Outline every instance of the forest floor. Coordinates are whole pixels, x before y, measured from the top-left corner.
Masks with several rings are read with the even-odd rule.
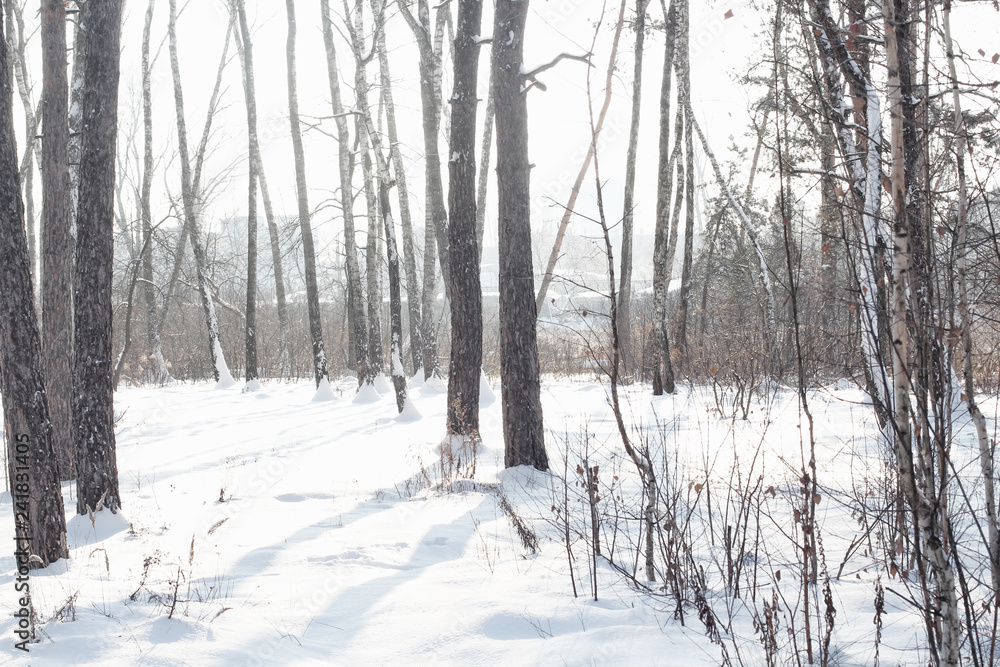
[[[634,468],[620,444],[605,385],[594,380],[554,379],[542,383],[551,474],[524,469],[504,470],[499,400],[484,400],[481,443],[474,471],[441,452],[446,392],[442,382],[410,388],[419,416],[398,419],[391,394],[369,403],[354,403],[352,379],[334,385],[335,400],[314,403],[311,383],[269,383],[249,395],[203,383],[124,389],[116,395],[118,460],[124,507],[118,515],[74,516],[74,486],[64,484],[71,557],[30,578],[40,640],[27,655],[14,649],[14,556],[0,556],[0,663],[32,664],[257,665],[294,664],[391,665],[716,665],[725,662],[750,665],[805,663],[808,648],[821,655],[828,636],[830,665],[927,664],[921,620],[904,598],[918,595],[913,578],[889,569],[882,545],[865,518],[876,513],[885,457],[870,407],[854,384],[843,382],[808,392],[815,428],[820,496],[815,498],[823,573],[829,574],[829,602],[823,603],[823,581],[808,586],[811,608],[803,611],[796,513],[803,503],[798,484],[808,452],[807,428],[794,391],[766,384],[749,403],[745,420],[735,388],[680,388],[674,396],[652,398],[648,387],[628,387],[623,397],[632,434],[654,452],[669,502],[663,520],[683,523],[722,645],[712,642],[694,604],[680,608],[660,583],[643,592],[627,576],[643,569],[637,550],[641,496]],[[588,466],[599,466],[597,511],[604,557],[593,559],[589,509],[578,468],[586,456]],[[956,467],[976,460],[965,414],[956,423]],[[11,495],[0,497],[0,543],[12,544]],[[880,627],[874,623],[876,579],[887,589]],[[568,564],[564,505],[568,506],[574,580]],[[765,605],[770,605],[773,631],[765,632]]]

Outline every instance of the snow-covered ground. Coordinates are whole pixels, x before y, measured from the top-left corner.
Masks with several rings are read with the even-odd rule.
[[[694,607],[685,608],[683,625],[676,617],[673,597],[639,593],[606,560],[598,559],[594,602],[588,540],[589,518],[576,470],[586,453],[589,465],[598,465],[603,548],[627,571],[643,568],[634,551],[639,522],[630,519],[640,505],[637,476],[619,441],[604,383],[555,379],[542,384],[551,475],[523,469],[504,471],[499,399],[483,407],[481,444],[472,482],[467,465],[458,473],[441,471],[445,386],[434,381],[412,389],[413,403],[423,418],[399,420],[391,394],[373,402],[353,402],[353,380],[334,384],[335,400],[314,402],[312,384],[267,383],[255,394],[200,383],[119,391],[118,460],[124,507],[120,514],[70,518],[70,559],[30,578],[41,638],[28,655],[14,649],[14,556],[0,556],[0,660],[36,665],[96,664],[201,665],[343,664],[544,665],[717,665],[724,650],[710,641]],[[765,664],[760,634],[753,629],[766,601],[778,600],[781,656],[804,652],[795,522],[802,462],[800,414],[795,393],[774,386],[745,419],[720,412],[711,388],[682,388],[672,397],[652,398],[647,387],[631,387],[624,395],[629,420],[661,459],[660,475],[674,488],[674,515],[688,520],[694,558],[705,575],[707,601],[722,628],[725,653],[736,664]],[[873,493],[882,469],[882,447],[862,393],[844,382],[809,393],[818,447],[818,522],[836,615],[830,642],[839,665],[871,665],[875,647],[874,581],[906,594],[907,582],[879,565],[878,545],[857,519],[857,499]],[[887,593],[879,655],[882,664],[926,664],[920,620],[899,596]],[[575,582],[580,597],[574,597],[561,518],[564,491],[569,498]],[[500,502],[504,499],[539,541],[538,553],[530,553]],[[10,495],[0,500],[0,543],[13,543]],[[725,587],[732,555],[743,565],[739,597]],[[817,653],[823,638],[821,606],[812,629]],[[741,540],[738,548],[723,546],[727,524]],[[974,460],[963,431],[957,459]],[[64,485],[66,507],[75,508],[72,485]]]

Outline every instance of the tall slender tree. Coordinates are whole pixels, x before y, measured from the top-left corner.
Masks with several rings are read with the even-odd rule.
[[[247,285],[245,319],[245,337],[246,381],[243,392],[256,391],[259,387],[259,374],[257,361],[256,320],[257,263],[257,191],[259,176],[259,148],[255,151],[253,145],[257,140],[257,121],[256,98],[253,74],[253,48],[246,16],[244,0],[234,0],[236,8],[243,55],[243,81],[248,133],[248,202],[247,225]]]
[[[232,387],[235,383],[227,366],[222,346],[214,299],[207,275],[207,260],[199,226],[200,204],[199,184],[201,161],[192,175],[190,154],[188,150],[185,113],[177,44],[177,19],[176,0],[170,0],[169,6],[170,12],[168,25],[169,47],[176,116],[179,154],[181,166],[181,186],[184,223],[192,245],[200,294],[208,331],[209,347],[215,378],[220,388]],[[227,31],[218,81],[226,60],[233,18],[232,16]]]
[[[65,516],[43,378],[40,341],[33,301],[23,206],[21,198],[11,95],[4,94],[0,96],[0,390],[2,394],[8,470],[15,520],[15,548],[18,566],[43,567],[67,555]],[[4,40],[0,37],[0,87],[9,93],[12,83],[8,66],[9,53]],[[30,554],[36,555],[39,560],[30,560]]]
[[[506,467],[530,465],[543,470],[549,467],[544,441],[536,328],[530,221],[530,169],[528,157],[528,119],[523,70],[524,30],[529,7],[528,0],[495,0],[494,34],[509,37],[494,41],[491,67],[497,107],[496,115],[499,240],[499,303],[502,403]]]
[[[297,29],[294,0],[286,0],[287,27],[286,56],[289,118],[294,158],[299,224],[302,238],[309,324],[313,355],[314,377],[318,389],[324,382],[328,383],[327,364],[322,328],[316,268],[316,260],[306,179],[305,154],[302,138],[298,106],[296,60],[296,39]]]
[[[239,21],[235,26],[235,37],[243,71],[246,100],[248,107],[252,107],[255,120],[253,129],[249,133],[249,160],[258,182],[270,244],[275,287],[275,298],[279,329],[278,373],[282,377],[287,377],[291,374],[289,342],[289,320],[284,275],[284,261],[280,245],[279,232],[272,205],[262,159],[256,121],[257,107],[255,77],[252,58],[248,61],[244,45],[251,43],[249,26],[246,20],[245,4],[241,1],[238,16]]]
[[[355,352],[355,362],[359,383],[372,384],[375,374],[368,363],[367,320],[363,305],[367,302],[362,287],[354,218],[354,189],[352,184],[355,164],[355,159],[350,140],[350,129],[341,94],[333,25],[330,15],[329,0],[320,0],[321,24],[325,48],[331,100],[337,132],[341,211],[344,227],[344,242],[348,297]]]
[[[116,512],[121,505],[117,468],[113,402],[111,335],[112,323],[113,207],[118,105],[122,0],[90,0],[83,7],[87,44],[83,61],[84,81],[82,94],[84,131],[82,142],[77,220],[76,266],[74,286],[74,345],[75,349],[73,419],[76,445],[77,511],[82,514],[104,507]]]
[[[476,161],[475,149],[479,46],[476,39],[481,27],[482,0],[460,0],[458,8],[454,66],[454,90],[450,101],[452,107],[449,172],[449,236],[451,267],[451,351],[448,387],[447,429],[450,434],[472,438],[479,437],[479,396],[482,355],[482,297],[480,279],[480,253],[477,241]]]
[[[73,340],[72,285],[73,259],[69,212],[68,121],[68,89],[65,3],[61,0],[44,0],[41,13],[43,69],[42,110],[44,138],[42,145],[42,177],[43,199],[42,234],[43,238],[42,275],[42,340],[50,418],[53,425],[53,442],[61,479],[73,479],[74,461],[72,431],[72,388]]]

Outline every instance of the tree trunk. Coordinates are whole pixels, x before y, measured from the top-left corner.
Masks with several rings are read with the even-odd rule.
[[[15,521],[15,555],[18,568],[47,567],[50,563],[67,556],[65,515],[43,376],[40,340],[33,301],[23,206],[21,198],[11,95],[0,95],[0,241],[0,358],[0,390],[2,394],[7,448],[8,476]],[[7,47],[0,42],[0,87],[9,93],[11,84]],[[39,561],[31,561],[30,555],[36,555]]]
[[[8,28],[8,51],[24,113],[25,131],[25,146],[20,173],[24,196],[25,218],[30,267],[36,291],[40,283],[38,273],[38,262],[39,254],[37,246],[34,193],[34,167],[36,163],[41,167],[43,162],[43,157],[38,144],[38,117],[31,99],[31,85],[27,67],[27,45],[21,4],[11,1],[5,5]]]
[[[676,344],[683,360],[688,357],[687,328],[693,273],[693,251],[695,212],[694,185],[694,148],[692,128],[693,118],[691,112],[691,86],[689,41],[690,31],[690,9],[688,0],[681,0],[679,4],[678,21],[678,46],[677,57],[679,105],[685,107],[685,152],[686,162],[684,183],[677,182],[678,189],[685,187],[686,207],[684,247],[677,319],[677,339]],[[680,223],[678,218],[674,222],[675,227]]]
[[[155,381],[162,381],[169,377],[163,358],[157,314],[153,267],[151,193],[154,166],[152,104],[152,91],[150,49],[151,28],[155,4],[155,0],[149,0],[145,16],[142,41],[142,96],[144,129],[143,166],[140,201],[140,214],[144,239],[143,244],[145,249],[142,255],[143,296],[146,309],[147,327],[147,342],[157,365],[155,374],[150,377]]]
[[[400,209],[400,224],[402,236],[403,257],[409,325],[411,359],[415,373],[422,369],[422,325],[420,305],[421,287],[417,273],[415,243],[413,235],[408,189],[403,161],[400,149],[396,122],[395,105],[393,100],[387,47],[383,21],[377,20],[376,46],[379,60],[382,99],[384,103],[389,142],[388,151],[393,167]],[[384,8],[379,9],[378,0],[372,0],[372,9],[374,13],[384,12]]]
[[[935,647],[935,636],[928,636],[932,656],[939,665],[958,665],[960,661],[961,622],[958,612],[955,577],[945,545],[947,517],[945,499],[948,468],[937,469],[927,458],[936,455],[922,447],[916,449],[913,444],[911,391],[926,392],[929,387],[915,387],[913,380],[926,376],[928,369],[911,366],[911,345],[908,314],[918,320],[925,315],[915,308],[913,314],[907,311],[908,290],[914,289],[911,278],[916,249],[911,246],[912,227],[920,223],[911,217],[912,185],[914,161],[908,150],[906,134],[917,130],[912,125],[913,88],[912,83],[910,21],[908,0],[882,0],[885,29],[888,104],[890,113],[891,183],[893,210],[892,359],[895,410],[893,414],[899,479],[921,539],[922,554],[930,567],[934,589],[932,594],[933,608],[926,611],[934,617],[935,633],[941,642]],[[917,327],[926,327],[930,322],[915,321]],[[917,343],[921,344],[922,333],[918,332]]]
[[[248,131],[249,157],[250,169],[255,174],[263,202],[266,224],[269,235],[275,284],[276,305],[279,325],[279,345],[278,376],[289,377],[291,372],[289,342],[289,320],[285,287],[283,263],[277,224],[275,221],[262,161],[256,119],[256,91],[252,55],[248,58],[248,49],[252,49],[252,42],[245,14],[244,0],[238,0],[238,24],[235,33],[237,48],[243,71],[245,97],[248,108],[248,124],[251,110],[254,118],[253,127]]]
[[[76,441],[77,513],[82,514],[105,507],[115,513],[121,506],[115,445],[111,349],[112,331],[113,203],[115,171],[122,0],[93,0],[83,6],[87,45],[84,56],[83,125],[80,172],[87,177],[81,179],[78,201],[74,317],[74,340],[75,344],[73,421]]]
[[[380,135],[376,130],[372,112],[367,96],[368,83],[365,68],[363,33],[363,0],[356,0],[355,11],[356,22],[353,27],[347,23],[356,60],[355,83],[363,128],[358,131],[362,133],[362,146],[365,161],[371,161],[367,148],[367,138],[371,139],[376,163],[378,187],[378,205],[369,207],[371,216],[371,209],[377,208],[382,215],[386,246],[390,300],[390,372],[395,393],[398,412],[403,412],[407,396],[405,375],[402,364],[402,308],[400,282],[399,258],[389,192],[391,178]],[[373,7],[377,34],[381,32],[385,5]],[[377,233],[369,225],[368,254],[375,252]],[[370,165],[365,167],[367,188],[369,184],[368,173],[371,169]],[[374,294],[380,294],[376,286]],[[372,318],[378,324],[379,317]],[[381,305],[380,297],[377,305]]]
[[[435,47],[430,28],[430,16],[427,0],[417,0],[417,17],[413,15],[406,0],[397,5],[416,38],[420,56],[419,67],[425,162],[425,228],[424,267],[421,314],[423,326],[422,337],[424,349],[422,355],[425,377],[438,376],[436,333],[436,282],[435,259],[440,261],[447,293],[450,288],[448,280],[447,257],[446,239],[447,215],[442,182],[438,138],[441,120],[441,58]]]
[[[199,149],[199,162],[193,178],[191,171],[190,155],[188,151],[185,115],[177,49],[176,28],[176,0],[170,0],[169,33],[169,46],[178,134],[178,149],[181,165],[181,185],[185,224],[190,238],[194,255],[199,289],[206,320],[214,376],[219,388],[226,388],[235,384],[225,360],[220,338],[218,322],[211,290],[206,275],[206,257],[200,234],[198,215],[200,194],[199,185],[203,151]],[[227,30],[223,58],[224,63],[232,25]]]
[[[486,202],[488,190],[490,158],[494,127],[495,110],[494,93],[491,75],[488,86],[489,90],[487,97],[487,102],[484,119],[484,126],[481,144],[481,152],[478,176],[476,225],[477,245],[481,255],[482,251],[485,228]]]
[[[246,16],[244,0],[234,0],[238,18],[240,39],[237,41],[242,45],[244,78],[243,76],[248,134],[248,206],[247,229],[247,285],[245,319],[246,382],[243,389],[244,393],[259,389],[259,374],[257,366],[256,321],[257,267],[257,189],[259,177],[259,147],[255,146],[257,142],[257,117],[253,59],[253,48]]]
[[[955,155],[957,163],[958,187],[957,254],[956,260],[959,295],[958,309],[961,315],[960,325],[964,356],[963,370],[966,404],[976,429],[980,458],[980,465],[984,486],[984,501],[986,514],[988,549],[993,589],[1000,590],[1000,532],[997,518],[994,457],[985,419],[976,399],[973,374],[972,315],[967,280],[968,230],[968,204],[967,181],[964,156],[967,150],[966,128],[964,122],[951,30],[951,0],[945,0],[943,11],[943,26],[954,112]]]
[[[286,46],[287,80],[290,128],[293,146],[299,221],[302,237],[309,323],[314,365],[314,378],[318,389],[324,380],[328,381],[327,370],[327,361],[324,346],[316,269],[316,261],[313,235],[311,226],[305,166],[305,156],[301,133],[298,108],[295,53],[296,25],[294,0],[286,0],[286,7],[288,28]]]
[[[68,94],[65,3],[61,0],[44,0],[42,7],[43,73],[42,108],[44,132],[42,170],[43,201],[42,344],[50,419],[53,425],[53,447],[57,457],[60,479],[74,479],[74,458],[72,430],[72,416],[73,336],[72,283],[73,259],[69,213],[68,130]]]
[[[499,313],[500,331],[502,401],[506,467],[530,465],[542,470],[549,468],[544,442],[537,343],[531,243],[527,108],[523,73],[524,28],[529,7],[527,0],[495,0],[494,35],[502,36],[492,44],[492,75],[497,105],[496,113],[500,279]]]
[[[665,18],[667,35],[661,83],[660,99],[658,171],[655,234],[653,260],[653,339],[654,355],[653,394],[674,393],[674,376],[671,362],[667,320],[667,294],[670,278],[669,241],[671,177],[670,138],[670,101],[675,50],[676,4],[672,2]]]
[[[633,256],[633,230],[634,226],[636,166],[641,112],[641,99],[645,19],[645,13],[649,0],[636,0],[635,36],[632,93],[632,103],[628,146],[626,161],[622,228],[620,285],[617,301],[617,329],[624,377],[628,378],[636,372],[632,343],[632,317],[631,313]]]
[[[341,95],[332,22],[330,16],[329,0],[320,0],[321,20],[326,56],[331,99],[337,130],[341,209],[344,223],[345,260],[348,284],[350,317],[355,345],[355,361],[359,384],[363,382],[372,383],[375,375],[369,368],[367,338],[367,325],[363,305],[366,301],[362,287],[353,210],[354,202],[354,192],[352,183],[354,170],[354,156],[351,148],[349,126]]]
[[[482,297],[480,275],[480,252],[477,242],[476,159],[475,153],[478,70],[480,45],[475,41],[481,30],[482,0],[461,0],[458,7],[454,65],[454,90],[451,99],[452,116],[449,149],[449,235],[451,268],[451,348],[447,410],[447,430],[450,435],[471,438],[479,438],[479,405],[482,356]]]
[[[382,265],[379,255],[379,210],[379,200],[374,177],[369,134],[365,119],[358,118],[357,134],[358,133],[367,212],[366,262],[368,341],[368,366],[373,378],[383,372],[384,352],[382,342],[381,319],[382,295],[380,285],[380,277]],[[359,106],[365,93],[358,91]]]

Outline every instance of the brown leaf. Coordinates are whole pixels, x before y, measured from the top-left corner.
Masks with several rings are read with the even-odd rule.
[[[716,365],[712,365],[709,370],[712,375],[713,375],[717,374],[718,370],[718,366]]]
[[[734,17],[734,14],[732,10],[730,9],[731,10],[727,10],[724,16],[724,19],[729,19]]]
[[[1000,59],[1000,53],[994,53],[991,59],[992,64],[997,64]]]
[[[579,463],[576,470],[577,474],[582,475],[584,474],[584,472],[581,466],[580,467]]]
[[[849,307],[849,312],[854,313],[856,309],[856,305],[852,303],[853,304],[849,304],[848,309]]]
[[[985,57],[986,56],[986,52],[982,49],[978,49],[978,53],[981,57]]]
[[[694,490],[696,493],[700,493],[702,491],[703,485],[702,483],[698,483],[694,485]]]
[[[896,565],[891,563],[889,571],[890,577],[895,577],[898,571],[898,569]]]
[[[821,502],[822,498],[821,494],[817,493],[813,495],[813,500],[814,504],[818,504]]]
[[[837,196],[842,197],[846,194],[844,190],[840,187],[838,185],[835,189],[835,192]]]
[[[798,524],[801,520],[801,514],[800,510],[796,509],[793,510],[793,514],[794,522]]]
[[[777,581],[780,581],[781,577],[781,571],[779,570],[778,569],[775,573],[775,577]]]

